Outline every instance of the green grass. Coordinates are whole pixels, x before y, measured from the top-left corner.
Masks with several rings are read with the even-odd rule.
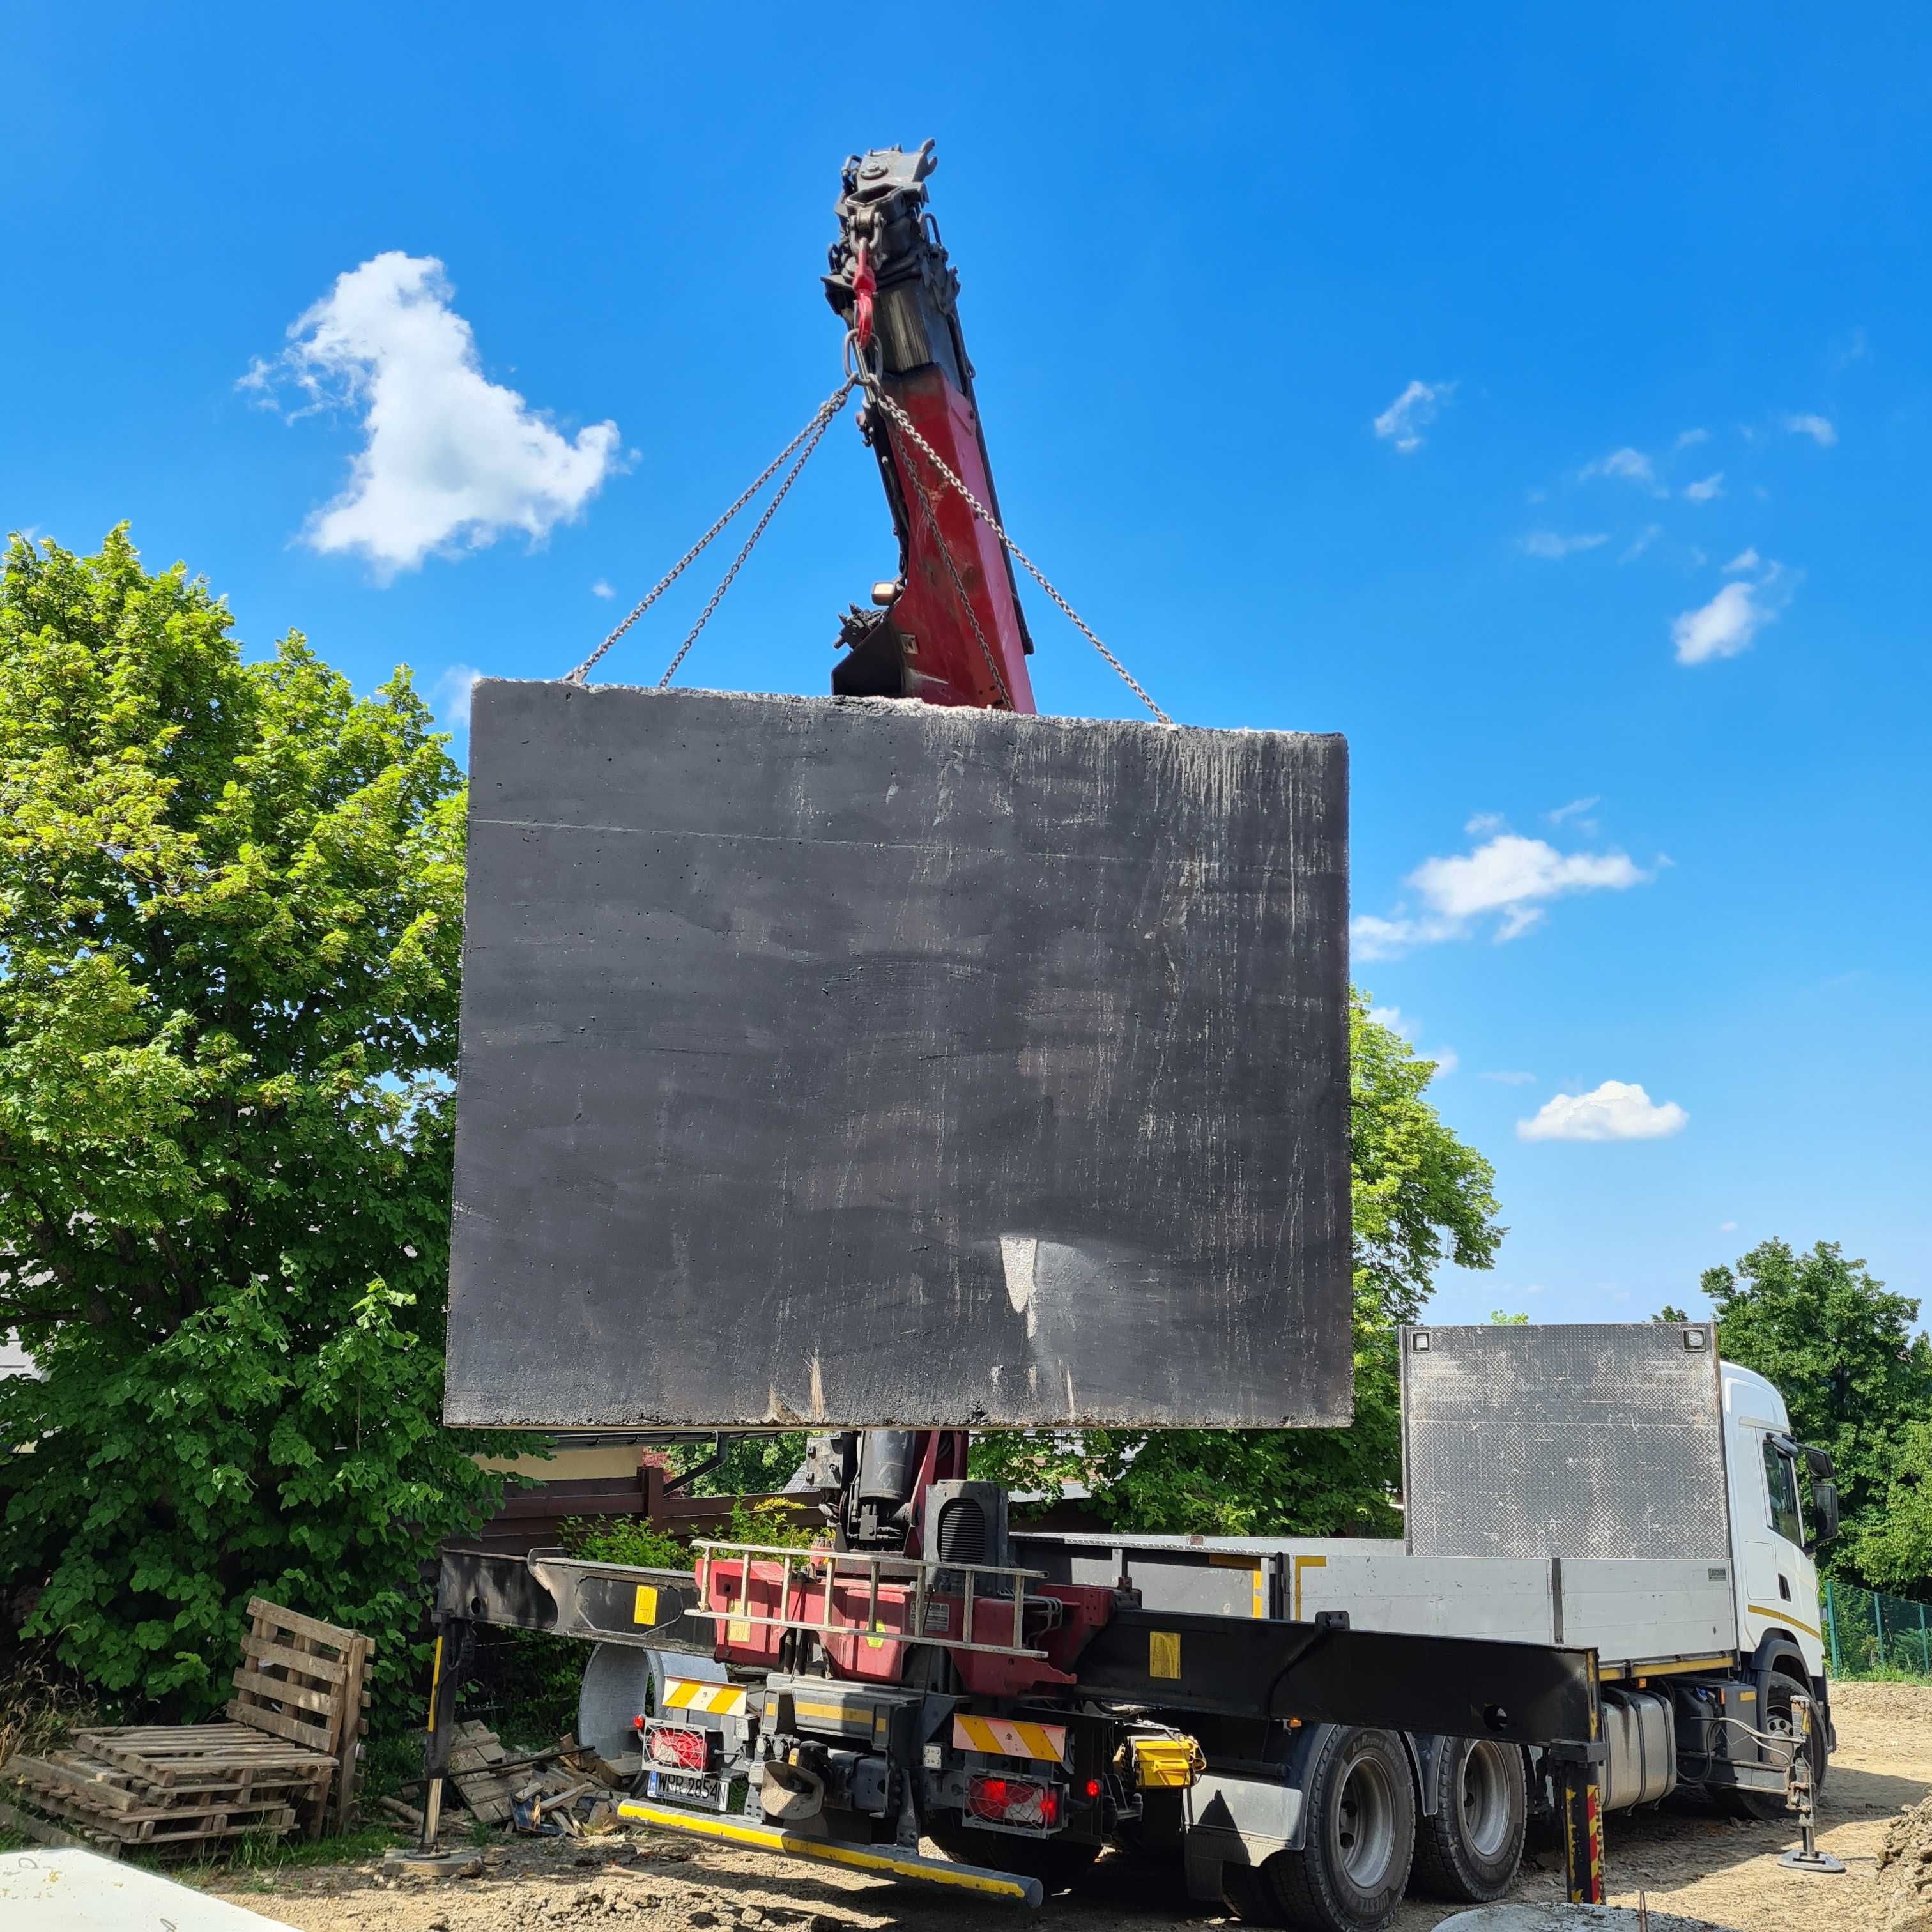
[[[298,1835],[284,1838],[268,1832],[244,1834],[226,1842],[224,1848],[212,1856],[188,1860],[169,1860],[148,1852],[129,1853],[129,1862],[136,1862],[191,1885],[204,1888],[218,1878],[245,1874],[260,1879],[259,1889],[268,1890],[273,1876],[292,1870],[331,1865],[358,1864],[380,1858],[389,1847],[413,1840],[398,1828],[367,1824],[338,1836],[328,1836],[312,1842]]]

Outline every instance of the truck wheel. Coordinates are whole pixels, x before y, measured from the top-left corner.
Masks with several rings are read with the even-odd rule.
[[[1792,1817],[1782,1796],[1730,1787],[1716,1787],[1712,1792],[1719,1809],[1730,1816],[1768,1822],[1781,1822]],[[1795,1731],[1792,1696],[1797,1687],[1788,1676],[1774,1672],[1762,1678],[1763,1729],[1769,1736],[1788,1738]],[[1828,1760],[1820,1719],[1819,1728],[1814,1730],[1809,1744],[1815,1796],[1822,1794]]]
[[[1492,1902],[1504,1897],[1519,1868],[1527,1826],[1528,1798],[1522,1754],[1519,1748],[1486,1740],[1448,1740],[1435,1761],[1435,1812],[1418,1820],[1415,1873],[1418,1890],[1442,1900],[1473,1904]]]
[[[1255,1909],[1252,1916],[1326,1932],[1381,1932],[1393,1917],[1403,1896],[1415,1850],[1415,1798],[1408,1758],[1399,1738],[1385,1730],[1344,1729],[1335,1730],[1323,1748],[1304,1787],[1305,1842],[1302,1851],[1274,1853],[1239,1889]]]

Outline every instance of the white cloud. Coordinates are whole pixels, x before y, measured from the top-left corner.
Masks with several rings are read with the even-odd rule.
[[[1733,577],[1705,605],[1680,614],[1672,622],[1672,636],[1678,663],[1690,665],[1738,655],[1748,649],[1759,632],[1779,616],[1790,599],[1789,574],[1774,561],[1762,566],[1762,574],[1754,581],[1744,577]],[[1760,567],[1754,551],[1748,551],[1732,562],[1734,568],[1747,571]]]
[[[1655,481],[1653,464],[1648,456],[1632,448],[1624,446],[1584,466],[1580,475],[1582,481],[1602,476],[1649,484]]]
[[[1498,943],[1520,937],[1541,921],[1550,900],[1586,890],[1626,889],[1652,878],[1621,852],[1562,854],[1544,841],[1505,832],[1465,855],[1427,859],[1410,874],[1406,882],[1424,902],[1422,910],[1412,915],[1400,908],[1390,918],[1364,914],[1352,921],[1352,940],[1358,959],[1394,958],[1414,946],[1468,937],[1478,921],[1491,914],[1499,915],[1494,936]]]
[[[1566,819],[1586,812],[1600,802],[1600,795],[1592,795],[1573,800],[1548,812],[1545,816],[1552,824],[1560,824]]]
[[[614,587],[605,580],[600,578],[591,586],[591,594],[602,599],[610,599],[616,595]]]
[[[1434,1062],[1436,1078],[1445,1078],[1456,1072],[1460,1064],[1459,1055],[1450,1048],[1421,1050],[1419,1057]]]
[[[1652,522],[1640,531],[1619,558],[1619,562],[1628,562],[1642,555],[1662,534],[1662,526]]]
[[[1688,1114],[1675,1102],[1653,1103],[1641,1084],[1613,1081],[1605,1082],[1588,1093],[1577,1095],[1558,1094],[1532,1117],[1516,1123],[1516,1136],[1524,1141],[1561,1140],[1594,1142],[1650,1139],[1672,1136],[1688,1125]]]
[[[1679,451],[1701,444],[1708,440],[1709,433],[1707,429],[1700,427],[1689,429],[1680,434],[1675,440],[1674,448]]]
[[[432,708],[442,723],[454,730],[467,730],[470,718],[472,688],[484,674],[466,664],[452,664],[439,676],[432,688]]]
[[[1504,833],[1466,855],[1427,860],[1410,875],[1410,880],[1441,916],[1463,923],[1487,912],[1502,913],[1499,938],[1515,938],[1543,916],[1539,902],[1578,891],[1604,888],[1621,890],[1642,881],[1647,877],[1622,853],[1562,854],[1544,841]]]
[[[1407,1040],[1413,1040],[1414,1024],[1405,1020],[1399,1007],[1376,1006],[1370,1007],[1368,1016],[1370,1020]]]
[[[1408,454],[1419,448],[1424,440],[1422,433],[1452,397],[1456,385],[1453,381],[1430,384],[1412,380],[1393,403],[1373,419],[1373,430],[1378,438],[1392,442],[1397,451]]]
[[[1835,427],[1828,418],[1814,412],[1787,415],[1784,419],[1784,427],[1790,433],[1810,436],[1820,448],[1828,448],[1835,445],[1838,439]]]
[[[1609,542],[1608,532],[1583,533],[1567,536],[1546,530],[1531,532],[1520,540],[1520,548],[1530,556],[1556,561],[1575,553],[1592,550]]]
[[[1760,567],[1762,560],[1754,547],[1748,547],[1723,566],[1723,574],[1728,575],[1754,572]]]
[[[310,399],[308,410],[336,406],[360,412],[365,442],[353,459],[347,488],[308,520],[303,538],[317,551],[362,554],[385,580],[434,554],[482,548],[512,529],[539,541],[558,523],[574,520],[620,461],[618,429],[610,421],[584,427],[570,440],[515,392],[484,378],[470,325],[448,305],[452,291],[439,260],[390,250],[338,277],[332,290],[290,326],[289,346],[272,362],[256,361],[242,385],[268,394],[280,382],[291,384]]]
[[[1509,1086],[1516,1086],[1534,1084],[1536,1076],[1529,1072],[1517,1070],[1492,1070],[1483,1072],[1479,1077],[1484,1081]]]
[[[1719,471],[1706,478],[1685,486],[1682,494],[1686,500],[1700,503],[1714,500],[1724,494],[1724,472]]]
[[[1506,821],[1502,814],[1490,812],[1474,813],[1466,822],[1464,830],[1472,836],[1480,836],[1502,829]]]
[[[1735,1220],[1726,1220],[1720,1224],[1719,1232],[1726,1233],[1735,1232],[1738,1224]]]

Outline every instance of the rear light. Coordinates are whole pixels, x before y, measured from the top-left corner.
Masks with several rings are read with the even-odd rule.
[[[706,1768],[710,1755],[707,1735],[701,1730],[662,1726],[652,1729],[649,1735],[649,1756],[653,1763],[670,1768],[701,1772]]]
[[[973,1816],[990,1822],[1051,1828],[1059,1824],[1059,1793],[1052,1787],[1036,1781],[977,1774],[969,1780],[967,1798],[968,1808]]]
[[[1096,1778],[1089,1778],[1084,1786],[1086,1797],[1090,1800],[1098,1799],[1102,1789],[1100,1780]]]

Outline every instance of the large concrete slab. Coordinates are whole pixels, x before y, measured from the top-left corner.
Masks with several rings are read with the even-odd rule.
[[[0,1854],[0,1924],[9,1932],[296,1932],[288,1923],[180,1885],[155,1873],[79,1849],[40,1850]]]
[[[1342,1422],[1352,1408],[1346,1034],[1346,752],[1340,738],[1027,717],[920,706],[485,680],[472,694],[470,844],[447,1398],[451,1422],[548,1426],[832,1424],[1257,1426]]]

